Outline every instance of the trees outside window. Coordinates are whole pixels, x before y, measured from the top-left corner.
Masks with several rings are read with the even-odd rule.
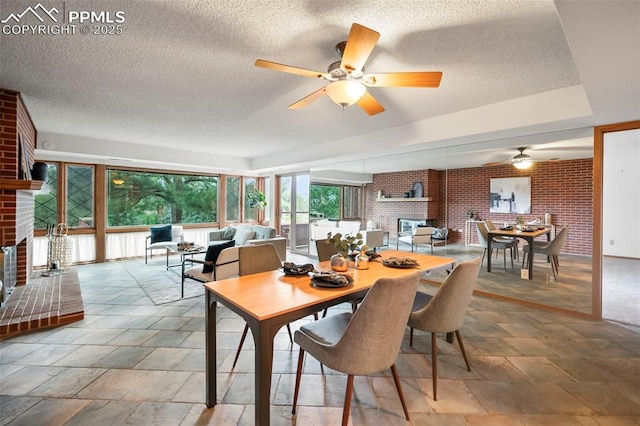
[[[66,170],[66,223],[69,228],[90,228],[94,227],[94,168],[91,166],[75,165],[67,165]]]
[[[57,225],[58,221],[57,215],[58,203],[58,166],[55,162],[48,164],[48,178],[43,188],[35,193],[34,229],[46,229],[48,226]]]
[[[218,176],[210,176],[175,174],[110,169],[107,174],[108,196],[108,226],[126,226],[147,225],[169,223],[204,223],[217,222],[217,212]]]

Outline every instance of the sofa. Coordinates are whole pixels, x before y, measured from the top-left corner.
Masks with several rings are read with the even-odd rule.
[[[261,225],[243,224],[239,224],[235,226],[230,226],[209,232],[208,245],[221,244],[234,239],[236,246],[267,244],[273,244],[275,247],[282,261],[286,260],[286,238],[278,236],[275,228]]]

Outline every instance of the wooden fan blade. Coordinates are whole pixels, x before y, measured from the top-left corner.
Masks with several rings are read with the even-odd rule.
[[[305,107],[312,102],[320,98],[325,95],[325,87],[318,90],[313,92],[305,97],[294,103],[289,106],[290,109],[299,109]]]
[[[259,59],[255,61],[255,65],[261,67],[277,71],[284,72],[307,77],[316,78],[324,78],[326,75],[326,73],[319,72],[286,65],[264,60]]]
[[[375,87],[439,87],[442,76],[442,72],[402,72],[390,73],[368,74],[363,77],[365,85]]]
[[[340,68],[348,73],[356,72],[360,72],[380,37],[379,33],[366,27],[353,23],[346,42],[346,46],[342,58]]]
[[[361,99],[356,104],[363,109],[369,116],[374,115],[385,111],[384,107],[368,92],[365,92]]]
[[[490,162],[482,164],[483,167],[491,167],[506,164],[508,164],[504,161],[493,161],[495,162]]]

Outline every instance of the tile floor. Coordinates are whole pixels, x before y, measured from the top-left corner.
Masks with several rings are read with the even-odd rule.
[[[230,368],[244,322],[227,309],[219,309],[218,364],[219,375],[218,406],[208,410],[204,404],[204,307],[202,296],[155,306],[129,274],[115,274],[117,262],[78,267],[86,318],[70,325],[17,336],[0,342],[0,424],[5,425],[206,425],[253,425],[253,346],[246,344],[235,370]],[[430,358],[430,336],[418,333],[412,349],[405,338],[397,363],[413,424],[471,425],[558,424],[591,425],[640,425],[640,328],[605,322],[592,322],[474,296],[462,333],[473,369],[467,372],[457,346],[439,340],[439,401],[432,400]],[[339,424],[346,376],[321,368],[311,357],[306,360],[297,417],[290,414],[297,355],[284,330],[277,336],[272,387],[272,425],[316,425]],[[352,425],[385,425],[406,424],[390,375],[386,373],[356,380],[351,413]],[[346,304],[332,309],[350,309]],[[144,260],[131,260],[144,266]]]

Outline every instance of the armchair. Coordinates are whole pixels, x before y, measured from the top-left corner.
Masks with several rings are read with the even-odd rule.
[[[147,253],[151,259],[153,255],[153,250],[165,250],[167,257],[171,250],[175,251],[179,242],[183,235],[183,227],[176,225],[163,225],[161,226],[154,226],[150,228],[150,235],[146,236],[145,241],[145,264],[147,264]]]
[[[436,228],[432,227],[416,226],[411,233],[401,232],[398,234],[397,243],[397,250],[400,242],[412,245],[411,246],[411,251],[414,252],[414,245],[417,250],[417,244],[426,244],[430,245],[432,255],[433,253],[433,241],[432,237],[434,232]]]

